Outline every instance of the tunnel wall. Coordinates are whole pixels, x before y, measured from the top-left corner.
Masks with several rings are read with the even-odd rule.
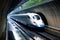
[[[33,9],[32,11],[38,12],[42,12],[43,14],[46,18],[48,22],[48,25],[54,27],[59,28],[60,26],[60,6],[59,2],[51,2],[46,4],[45,4],[41,6],[39,6]]]
[[[16,5],[22,1],[20,0],[0,0],[0,39],[3,40],[7,40],[6,36],[7,37],[6,35],[7,27],[7,14],[14,8],[15,8]]]
[[[10,7],[9,6],[11,5],[11,1],[13,0],[0,0],[0,40],[5,40],[6,38],[6,31],[7,27],[6,24],[6,20],[7,12]]]

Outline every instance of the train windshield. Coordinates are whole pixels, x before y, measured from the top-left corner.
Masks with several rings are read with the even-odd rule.
[[[34,19],[40,20],[40,17],[37,15],[33,16],[36,18]]]

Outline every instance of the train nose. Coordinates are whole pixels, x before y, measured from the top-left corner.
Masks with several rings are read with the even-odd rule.
[[[44,24],[39,24],[38,27],[44,27]]]

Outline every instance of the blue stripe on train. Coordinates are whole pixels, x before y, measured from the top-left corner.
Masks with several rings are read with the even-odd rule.
[[[30,25],[27,26],[34,28],[44,28],[46,26],[42,25],[38,26],[28,24]]]

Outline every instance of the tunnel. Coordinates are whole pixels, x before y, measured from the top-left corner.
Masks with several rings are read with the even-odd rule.
[[[45,31],[47,32],[54,35],[60,37],[60,32],[59,32],[60,31],[60,14],[59,14],[60,13],[60,4],[59,4],[59,0],[54,0],[40,5],[37,5],[37,6],[31,7],[29,8],[29,4],[28,7],[26,9],[24,8],[21,9],[20,11],[19,10],[17,11],[14,9],[19,8],[19,6],[23,7],[23,4],[28,1],[27,0],[25,1],[24,0],[0,0],[0,38],[1,40],[5,40],[6,39],[7,40],[8,35],[7,35],[8,32],[7,31],[8,29],[7,29],[7,15],[9,15],[11,12],[13,12],[14,10],[17,12],[11,14],[15,14],[16,13],[17,15],[18,13],[23,13],[23,12],[35,12],[41,16],[46,26],[46,28],[45,28],[46,30]],[[23,3],[22,1],[24,1]],[[20,3],[22,3],[20,4]],[[22,5],[22,6],[21,5]],[[24,9],[25,9],[25,10]],[[22,10],[22,11],[21,10]],[[42,15],[42,16],[41,15]]]

